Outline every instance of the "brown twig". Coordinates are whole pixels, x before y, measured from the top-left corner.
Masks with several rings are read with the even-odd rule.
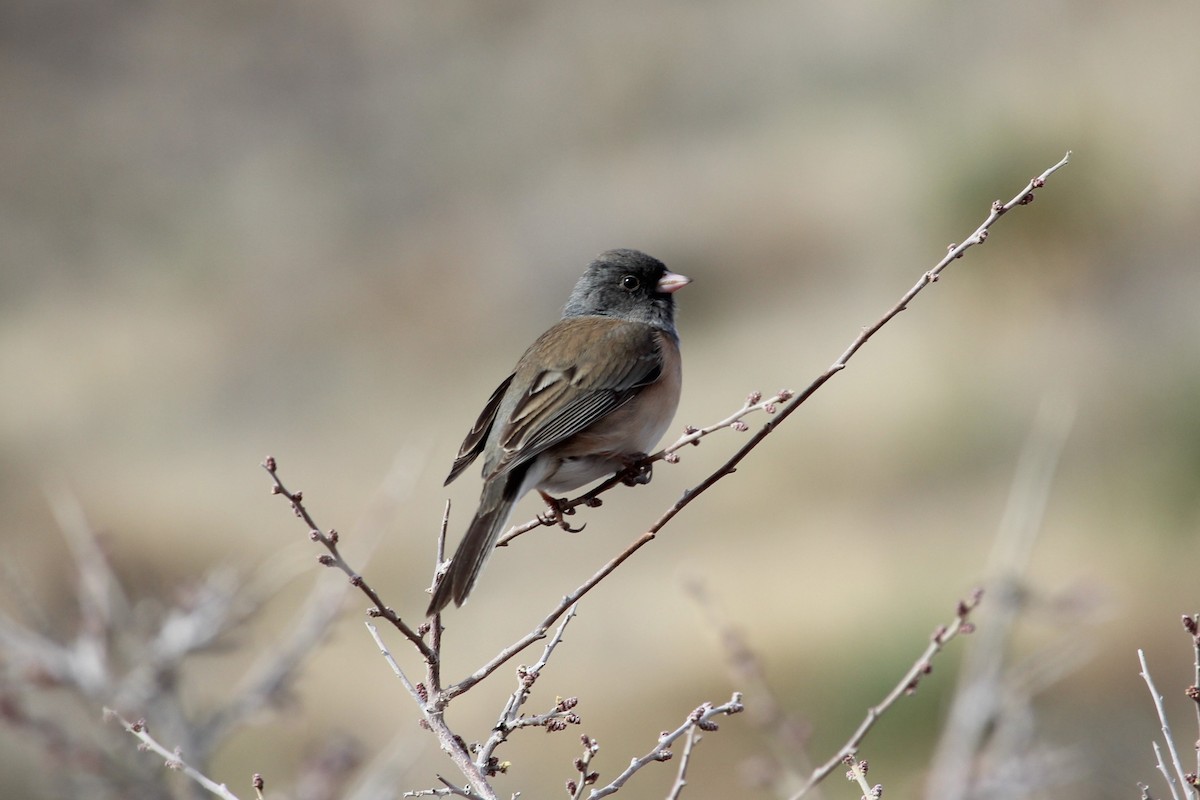
[[[466,692],[531,644],[546,637],[554,623],[596,585],[611,573],[640,548],[654,539],[656,530],[662,526],[657,524],[652,530],[639,536],[632,544],[606,564],[590,578],[569,594],[540,622],[528,633],[507,647],[470,675],[445,689],[443,693],[447,701]]]
[[[970,598],[959,602],[954,620],[946,626],[940,626],[934,633],[928,646],[900,681],[879,704],[869,708],[863,721],[847,741],[832,758],[813,772],[804,786],[791,799],[798,800],[827,777],[848,757],[853,757],[865,737],[881,716],[901,697],[915,693],[921,678],[932,670],[932,660],[943,650],[947,643],[962,633],[970,633],[974,628],[967,618],[981,600],[982,591],[977,589]]]
[[[329,553],[318,558],[321,564],[339,569],[349,577],[351,584],[362,591],[373,605],[372,615],[385,619],[400,631],[421,653],[430,662],[435,662],[438,658],[428,644],[390,608],[386,606],[381,598],[362,576],[345,561],[338,547],[339,535],[336,530],[324,531],[318,526],[303,503],[303,493],[298,491],[294,493],[288,491],[277,474],[277,463],[274,457],[268,456],[261,465],[270,476],[274,485],[271,492],[281,495],[290,502],[294,512],[308,526],[310,539],[324,546]]]

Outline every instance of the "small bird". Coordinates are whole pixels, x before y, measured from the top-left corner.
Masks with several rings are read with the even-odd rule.
[[[674,318],[674,293],[689,283],[690,278],[669,271],[662,262],[637,250],[617,249],[604,252],[591,262],[576,284],[558,321],[535,341],[493,393],[462,444],[445,484],[449,484],[482,453],[483,485],[478,509],[433,595],[426,615],[433,616],[452,601],[460,607],[470,594],[517,500],[534,488],[555,508],[553,498],[631,466],[657,443],[674,417],[681,391],[681,360]]]

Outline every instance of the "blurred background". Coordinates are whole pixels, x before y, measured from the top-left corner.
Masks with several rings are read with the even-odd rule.
[[[1194,677],[1179,614],[1199,610],[1200,384],[1198,290],[1200,8],[1194,3],[786,3],[155,3],[9,0],[0,4],[0,476],[5,614],[66,643],[80,630],[75,569],[56,509],[77,500],[145,625],[223,568],[243,591],[273,596],[257,615],[179,671],[183,710],[203,714],[290,628],[307,595],[345,582],[314,564],[316,550],[258,465],[267,453],[393,607],[416,622],[425,607],[436,533],[448,497],[453,542],[473,509],[479,486],[474,469],[446,490],[441,485],[463,433],[525,346],[552,322],[586,261],[608,247],[640,247],[695,280],[679,298],[685,392],[672,433],[726,417],[751,390],[801,389],[988,212],[1070,149],[1073,161],[910,306],[750,458],[588,597],[535,692],[531,713],[576,694],[584,725],[555,736],[526,731],[498,753],[514,765],[496,784],[504,796],[559,797],[585,731],[603,745],[594,767],[606,782],[705,699],[722,703],[735,688],[718,627],[683,585],[701,581],[713,613],[740,632],[816,762],[832,754],[974,586],[984,584],[1020,454],[1044,403],[1073,411],[1026,570],[1012,592],[985,596],[980,632],[1007,607],[1019,609],[1002,657],[1019,717],[1007,751],[975,765],[1002,787],[986,797],[1127,798],[1156,779],[1151,743],[1159,727],[1137,668],[1144,647],[1189,763],[1196,719],[1180,692]],[[214,753],[208,772],[246,797],[253,771],[282,793],[334,736],[354,752],[347,787],[386,761],[391,792],[436,786],[436,773],[457,777],[360,625],[365,602],[352,596],[332,634],[301,667],[287,703],[259,714]],[[578,536],[543,528],[496,555],[469,605],[447,615],[447,675],[461,677],[521,633],[745,440],[726,430],[657,471],[649,487],[614,490]],[[932,770],[968,638],[872,732],[862,752],[890,796],[920,797]],[[788,784],[761,724],[749,715],[728,720],[696,748],[685,797],[774,797]],[[37,719],[56,720],[157,773],[162,764],[65,689],[36,689],[10,642],[3,693]],[[55,798],[76,792],[54,744],[11,715],[0,735],[0,794]],[[514,682],[508,668],[452,706],[451,723],[468,738],[485,737]],[[675,772],[672,764],[647,768],[621,795],[662,798]],[[822,788],[827,798],[859,796],[838,774]]]

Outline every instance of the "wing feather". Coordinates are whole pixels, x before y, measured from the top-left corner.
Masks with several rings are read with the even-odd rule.
[[[447,485],[457,478],[482,452],[489,434],[495,422],[497,413],[505,394],[516,373],[509,375],[494,391],[485,405],[476,422],[465,438],[456,457],[451,470],[443,484]]]
[[[490,477],[518,466],[591,426],[632,399],[641,388],[657,381],[663,368],[663,359],[655,330],[647,325],[604,319],[597,331],[598,321],[595,317],[566,320],[555,328],[560,336],[574,337],[583,344],[571,364],[556,364],[545,336],[533,345],[517,366],[516,376],[531,364],[547,366],[527,381],[531,389],[519,397],[507,398],[500,409],[501,427],[498,438],[499,451],[485,467],[485,475]]]

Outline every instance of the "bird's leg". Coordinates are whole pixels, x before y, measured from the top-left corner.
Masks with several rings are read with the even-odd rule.
[[[563,498],[556,498],[539,489],[538,492],[548,507],[548,514],[538,516],[539,521],[545,525],[556,525],[569,533],[578,533],[586,527],[586,523],[576,528],[572,527],[565,519],[566,515],[575,514],[574,508],[566,506],[567,500]]]
[[[647,453],[636,452],[622,455],[621,460],[624,468],[617,473],[623,483],[627,486],[645,485],[651,481],[653,468],[652,463],[646,461]]]

